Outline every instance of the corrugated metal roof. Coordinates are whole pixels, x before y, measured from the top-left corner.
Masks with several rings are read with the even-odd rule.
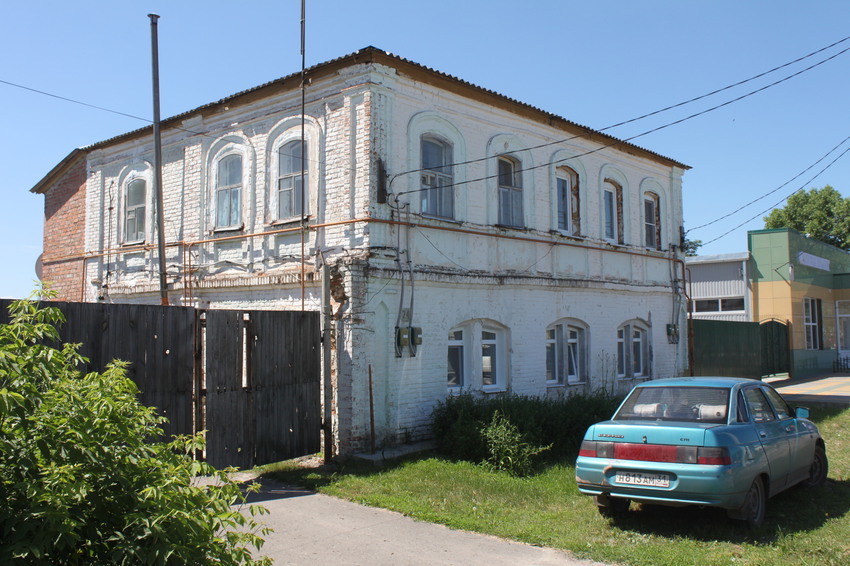
[[[348,66],[364,63],[373,62],[375,57],[382,59],[384,63],[398,67],[398,64],[407,65],[433,75],[456,83],[465,87],[496,98],[516,106],[539,114],[543,117],[561,122],[584,131],[595,136],[606,138],[619,145],[632,148],[666,161],[684,169],[690,169],[689,166],[668,157],[569,120],[563,117],[466,81],[454,76],[420,64],[372,46],[368,46],[355,52],[313,66],[305,70],[308,76],[338,65]],[[300,84],[300,71],[245,90],[185,112],[162,120],[164,128],[170,123],[183,120],[193,115],[218,106],[222,106],[264,89],[298,79]],[[81,149],[87,150],[96,149],[134,136],[151,129],[151,125],[92,144]]]

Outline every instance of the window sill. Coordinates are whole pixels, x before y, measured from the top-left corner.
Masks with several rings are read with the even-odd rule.
[[[421,213],[420,217],[424,219],[440,221],[454,224],[458,225],[462,225],[463,221],[456,219],[447,217],[443,217],[429,214],[425,213]]]
[[[239,225],[219,227],[214,227],[211,231],[211,233],[216,234],[222,234],[239,232],[244,231],[244,223]]]
[[[497,385],[493,385],[489,386],[483,386],[481,391],[485,394],[496,394],[503,393],[507,392],[507,388],[505,386]]]
[[[584,240],[587,238],[580,234],[574,234],[568,231],[559,229],[553,229],[549,232],[554,235],[577,240]]]
[[[296,217],[287,218],[274,220],[266,224],[266,227],[272,229],[292,227],[299,226],[302,221],[302,217]],[[304,223],[309,223],[313,218],[312,216],[308,215],[303,218]]]
[[[121,244],[122,249],[123,248],[128,248],[144,246],[145,245],[145,241],[143,238],[142,240],[126,241]]]
[[[526,232],[530,230],[524,226],[515,226],[500,224],[498,223],[494,225],[497,229],[506,230],[512,230]]]

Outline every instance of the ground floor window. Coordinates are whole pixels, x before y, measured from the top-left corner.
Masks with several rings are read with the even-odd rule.
[[[647,329],[638,323],[628,323],[617,329],[617,375],[622,378],[645,377],[650,375],[650,352]]]
[[[803,299],[804,319],[805,350],[819,350],[823,349],[822,316],[821,299],[806,297]]]
[[[577,383],[584,381],[586,362],[585,329],[580,325],[563,322],[552,325],[546,331],[546,373],[547,383],[551,385],[559,385]]]
[[[449,331],[447,350],[447,386],[453,388],[464,388],[490,390],[494,391],[506,389],[508,372],[507,341],[507,330],[494,322],[483,320],[475,320],[466,322]]]

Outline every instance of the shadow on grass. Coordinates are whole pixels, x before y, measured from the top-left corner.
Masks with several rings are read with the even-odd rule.
[[[360,460],[351,460],[311,466],[294,466],[265,473],[262,477],[290,486],[295,486],[309,490],[318,491],[332,484],[343,476],[367,477],[373,475],[386,472],[422,459],[432,458],[436,455],[431,451],[426,451],[413,455],[409,455],[395,459],[385,460],[378,464]]]
[[[704,542],[721,541],[735,543],[769,544],[788,534],[816,530],[832,519],[845,516],[850,510],[850,482],[829,479],[825,485],[819,488],[793,487],[768,500],[765,522],[758,530],[749,530],[743,522],[735,521],[728,518],[725,510],[713,508],[687,507],[668,507],[657,505],[634,505],[628,514],[614,522],[615,526],[622,530],[667,537],[685,537]]]

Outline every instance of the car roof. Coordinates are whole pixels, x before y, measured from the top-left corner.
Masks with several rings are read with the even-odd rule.
[[[701,376],[697,377],[680,377],[666,378],[648,381],[638,385],[637,387],[663,387],[668,386],[711,387],[732,388],[739,384],[752,383],[759,383],[759,380],[736,377],[706,376]]]

